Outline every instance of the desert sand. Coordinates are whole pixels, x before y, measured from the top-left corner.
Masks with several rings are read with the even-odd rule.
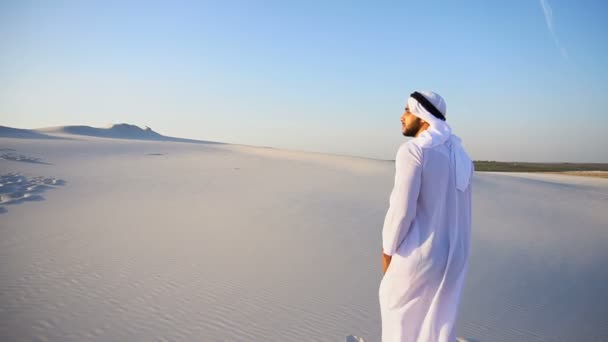
[[[352,334],[369,341],[380,341],[380,318],[377,294],[381,275],[381,229],[393,180],[394,162],[360,158],[237,145],[135,137],[112,135],[101,137],[58,128],[31,132],[5,130],[0,142],[1,199],[0,204],[0,341],[344,341]],[[475,173],[474,179],[473,236],[470,265],[457,325],[457,335],[472,341],[608,341],[608,179],[542,174]]]

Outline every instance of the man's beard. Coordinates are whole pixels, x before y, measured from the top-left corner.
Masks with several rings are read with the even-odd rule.
[[[409,137],[415,137],[418,132],[420,129],[422,124],[422,120],[418,119],[417,119],[410,123],[412,124],[406,126],[406,130],[402,132],[403,135]]]

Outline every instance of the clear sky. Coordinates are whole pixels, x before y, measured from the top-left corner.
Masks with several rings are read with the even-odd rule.
[[[150,127],[162,134],[180,137],[391,159],[402,141],[400,118],[408,94],[415,90],[433,90],[445,97],[448,107],[447,119],[475,160],[608,162],[608,1],[559,1],[555,0],[471,1],[212,1],[12,1],[0,0],[0,125],[23,128],[71,125],[105,126],[123,122]]]

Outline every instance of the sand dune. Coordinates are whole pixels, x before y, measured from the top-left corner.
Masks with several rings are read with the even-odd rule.
[[[60,137],[53,136],[46,134],[42,133],[35,130],[23,129],[14,128],[5,126],[0,126],[0,138],[9,138],[32,139],[63,139]]]
[[[113,138],[148,140],[161,140],[165,137],[157,133],[148,127],[144,129],[134,125],[126,124],[116,124],[106,128],[97,128],[89,126],[65,126],[51,127],[38,129],[38,131],[53,133],[58,133],[80,135]]]
[[[120,124],[114,124],[104,128],[100,128],[82,125],[48,127],[35,129],[21,129],[4,126],[0,126],[0,138],[35,139],[64,139],[77,140],[83,137],[92,137],[118,139],[164,141],[192,143],[207,144],[222,144],[218,142],[179,138],[161,135],[148,127],[143,129],[135,125],[123,123]]]
[[[361,338],[368,342],[379,341],[380,327],[377,293],[380,280],[380,231],[392,184],[394,166],[392,162],[223,144],[179,144],[154,140],[100,139],[83,136],[77,140],[0,139],[0,147],[14,153],[43,159],[47,164],[0,159],[0,173],[31,179],[64,180],[66,184],[44,191],[45,200],[11,205],[0,217],[0,340],[97,341],[168,340],[175,341],[350,341]],[[605,294],[608,235],[608,180],[556,175],[475,174],[474,179],[474,208],[471,268],[463,296],[456,333],[468,341],[608,341],[608,298]]]

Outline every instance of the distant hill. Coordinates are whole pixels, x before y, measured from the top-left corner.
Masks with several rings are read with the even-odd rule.
[[[49,127],[31,130],[25,129],[18,129],[4,126],[0,126],[0,137],[31,139],[66,139],[65,135],[88,136],[117,139],[147,140],[198,143],[218,143],[216,142],[178,138],[166,136],[160,134],[147,127],[143,129],[135,125],[122,123],[112,125],[106,128],[100,128],[82,125]],[[54,136],[57,134],[61,136]]]

